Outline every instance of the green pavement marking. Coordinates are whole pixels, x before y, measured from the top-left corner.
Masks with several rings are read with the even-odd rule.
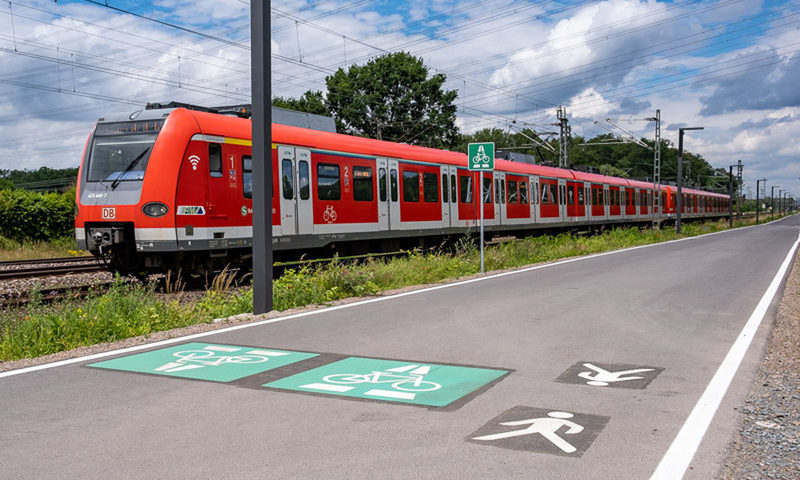
[[[355,357],[350,357],[317,368],[265,384],[264,387],[353,397],[365,399],[390,401],[440,407],[446,406],[509,372],[504,370],[445,365],[413,363],[405,361],[385,360]]]
[[[228,382],[318,356],[318,354],[311,353],[237,346],[196,343],[182,345],[114,359],[89,365],[91,367],[153,374],[221,382]]]

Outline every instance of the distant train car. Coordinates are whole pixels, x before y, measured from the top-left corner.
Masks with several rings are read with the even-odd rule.
[[[661,186],[656,193],[650,183],[496,159],[494,172],[469,172],[466,154],[273,124],[271,153],[273,181],[272,213],[273,247],[277,255],[317,250],[350,252],[415,246],[475,231],[483,207],[486,230],[491,234],[500,232],[525,233],[535,229],[652,222],[654,215],[667,219],[675,215],[676,196],[671,186]],[[184,108],[139,110],[129,115],[100,119],[89,137],[79,171],[75,228],[77,244],[105,261],[111,270],[136,275],[181,268],[186,273],[209,272],[227,265],[249,265],[252,246],[252,183],[251,122],[247,118]],[[683,213],[687,218],[723,216],[728,211],[728,196],[684,188]],[[654,211],[654,194],[661,197],[662,211]]]

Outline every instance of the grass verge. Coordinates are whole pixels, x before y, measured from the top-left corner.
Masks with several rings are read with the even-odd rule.
[[[0,261],[8,261],[25,260],[74,256],[84,255],[87,253],[76,249],[74,237],[65,237],[48,241],[27,241],[21,242],[0,236]]]
[[[118,282],[107,293],[89,296],[86,300],[65,302],[46,306],[33,301],[25,311],[0,312],[0,362],[34,357],[99,343],[108,342],[201,323],[209,323],[214,319],[252,311],[252,289],[230,289],[230,282],[223,280],[217,288],[209,291],[198,301],[184,304],[176,300],[160,300],[154,294],[153,287]],[[384,260],[368,260],[357,265],[345,264],[335,260],[325,266],[289,270],[273,284],[273,303],[276,311],[313,304],[323,304],[344,298],[370,295],[402,287],[439,282],[476,274],[480,268],[479,247],[466,237],[458,242],[454,253],[412,254],[407,257]],[[593,236],[574,236],[567,234],[533,237],[488,247],[485,252],[485,266],[487,271],[513,268],[571,257],[660,242],[728,229],[727,222],[685,223],[679,236],[672,227],[658,230],[631,228],[615,229]],[[746,221],[737,221],[736,226],[748,225]]]

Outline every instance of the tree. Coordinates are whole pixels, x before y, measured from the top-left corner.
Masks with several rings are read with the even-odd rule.
[[[271,104],[276,107],[299,111],[314,114],[326,116],[330,116],[325,100],[321,91],[311,91],[309,90],[302,95],[298,99],[287,97],[274,97]]]
[[[446,77],[442,74],[429,75],[429,71],[421,59],[404,52],[385,54],[372,60],[362,66],[353,65],[346,71],[340,68],[333,75],[326,77],[327,93],[327,106],[337,122],[339,132],[392,141],[436,147],[451,147],[458,142],[458,130],[455,124],[457,91],[442,89]]]

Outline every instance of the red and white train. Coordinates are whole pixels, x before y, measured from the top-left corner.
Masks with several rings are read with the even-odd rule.
[[[272,124],[273,197],[272,201],[273,245],[277,259],[282,252],[333,248],[343,253],[389,247],[405,247],[477,230],[479,185],[483,185],[484,226],[489,234],[524,233],[539,228],[564,228],[653,221],[653,184],[625,179],[496,159],[494,172],[469,172],[465,154],[281,125]],[[248,264],[252,245],[252,198],[251,123],[249,119],[185,108],[149,109],[114,118],[100,118],[88,140],[79,172],[75,227],[77,246],[107,260],[111,269],[127,274],[139,274],[181,267],[186,272],[206,272],[228,264]],[[683,218],[724,216],[729,208],[729,196],[684,188]],[[659,186],[663,219],[675,215],[675,190],[669,186]]]

